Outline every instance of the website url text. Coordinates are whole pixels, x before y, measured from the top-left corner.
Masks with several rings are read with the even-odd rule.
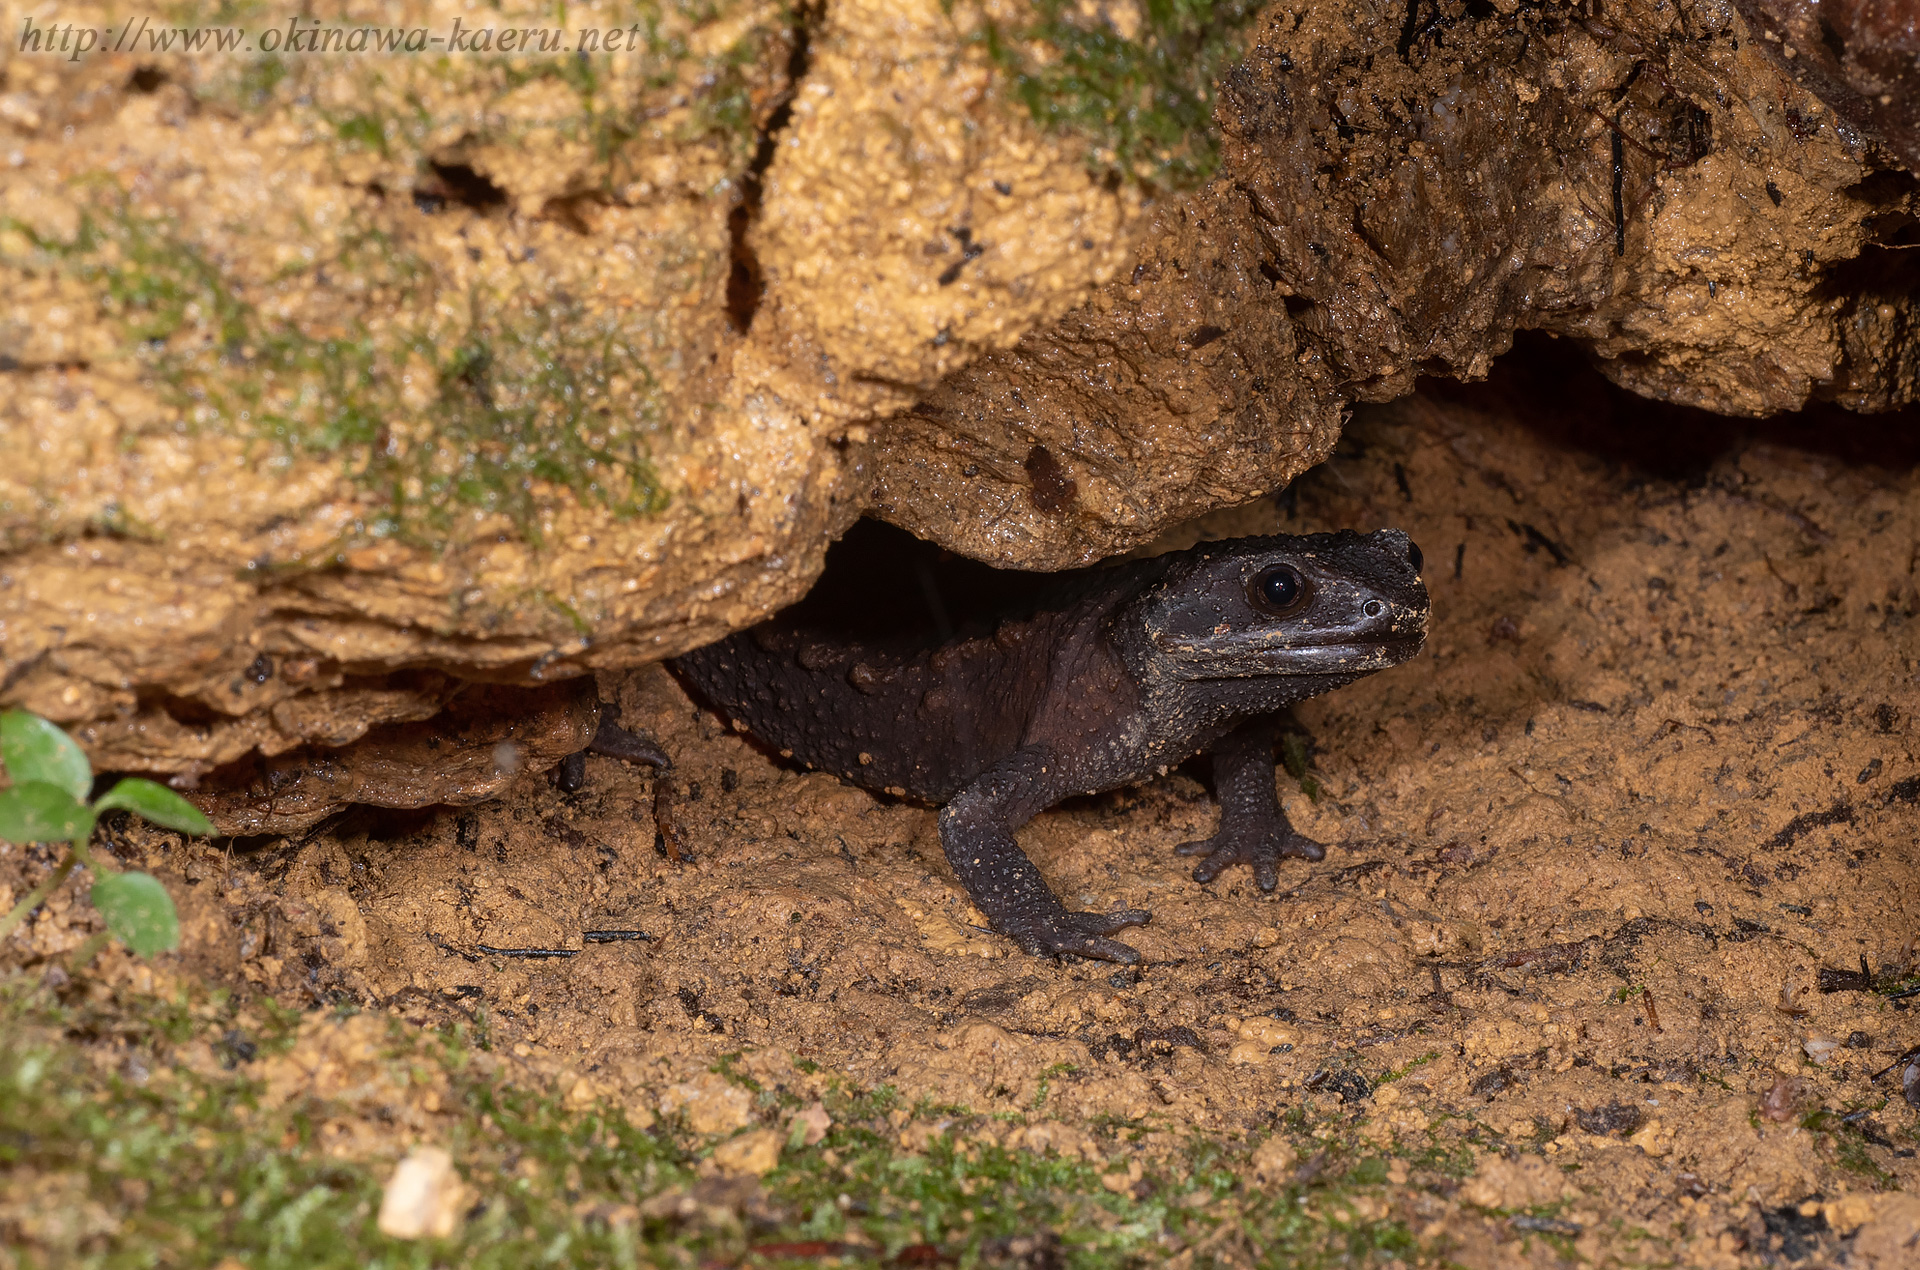
[[[545,55],[644,52],[649,48],[649,30],[637,24],[627,28],[585,28],[569,33],[565,28],[469,26],[458,16],[444,33],[421,27],[327,26],[315,19],[290,18],[285,26],[254,32],[238,27],[156,26],[146,16],[120,27],[36,22],[30,17],[24,18],[16,50],[22,54],[64,55],[69,62],[103,54],[348,55],[492,54]]]

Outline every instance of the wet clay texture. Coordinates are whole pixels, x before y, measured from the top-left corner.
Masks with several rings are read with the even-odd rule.
[[[1812,397],[1877,411],[1913,400],[1920,378],[1913,324],[1915,183],[1899,162],[1780,70],[1728,5],[1617,4],[1599,18],[1570,7],[1409,5],[1330,1],[1266,13],[1243,64],[1222,78],[1216,116],[1226,138],[1219,174],[1194,198],[1158,207],[1131,269],[1063,320],[957,372],[886,428],[874,465],[878,514],[972,557],[1025,567],[1064,567],[1135,546],[1171,521],[1268,492],[1328,452],[1350,403],[1398,397],[1422,374],[1478,378],[1521,328],[1545,329],[1576,339],[1613,380],[1647,396],[1751,416],[1797,408]]]
[[[1470,6],[1323,0],[1212,20],[1242,53],[1205,92],[1215,127],[1187,185],[1165,179],[1176,158],[1112,132],[1162,88],[1074,81],[1042,17],[1142,68],[1191,58],[1142,6],[851,1],[640,6],[605,0],[565,7],[567,28],[648,32],[619,51],[580,58],[9,54],[0,75],[0,696],[70,727],[100,769],[162,772],[186,786],[216,770],[423,719],[465,681],[541,684],[655,662],[757,621],[805,592],[833,539],[865,509],[972,557],[1026,569],[1066,567],[1138,547],[1174,523],[1266,495],[1331,451],[1349,406],[1405,394],[1417,375],[1479,377],[1520,328],[1560,331],[1638,393],[1754,415],[1825,399],[1878,411],[1915,395],[1913,181],[1894,151],[1819,82],[1799,83],[1726,3]],[[273,1],[246,20],[352,25],[358,8]],[[444,32],[465,7],[421,0],[388,16]],[[551,6],[506,0],[488,21],[546,27]]]
[[[1825,4],[1799,0],[1735,0],[1787,74],[1811,88],[1846,121],[1884,144],[1911,173],[1920,165],[1920,13],[1903,0],[1841,0]]]
[[[1194,1133],[1238,1136],[1300,1109],[1346,1116],[1361,1134],[1412,1161],[1392,1210],[1463,1266],[1556,1265],[1565,1246],[1594,1264],[1774,1265],[1785,1231],[1835,1262],[1857,1236],[1899,1263],[1893,1227],[1863,1223],[1889,1191],[1919,1184],[1917,1113],[1880,1072],[1920,1041],[1915,1012],[1871,988],[1912,974],[1916,963],[1920,569],[1915,429],[1821,414],[1746,426],[1640,402],[1604,384],[1556,345],[1532,346],[1530,372],[1361,410],[1334,456],[1284,496],[1188,525],[1157,546],[1256,532],[1402,527],[1425,547],[1433,633],[1421,658],[1301,706],[1276,786],[1295,825],[1331,847],[1324,862],[1286,861],[1272,895],[1237,868],[1202,886],[1173,847],[1213,831],[1214,805],[1192,768],[1039,815],[1019,840],[1070,904],[1152,908],[1137,968],[1027,957],[984,930],[942,861],[933,810],[792,768],[692,704],[661,668],[601,677],[600,691],[675,756],[665,777],[596,756],[573,797],[531,780],[478,807],[414,813],[362,812],[234,856],[137,830],[119,848],[159,869],[182,900],[189,939],[178,968],[311,1003],[342,999],[425,1023],[483,1015],[500,1050],[591,1079],[641,1109],[696,1108],[705,1133],[752,1123],[753,1109],[707,1070],[724,1053],[771,1081],[802,1059],[857,1085],[1028,1118],[1027,1146],[1120,1161]],[[21,954],[44,957],[81,941],[64,892],[22,937]],[[15,893],[50,864],[11,847],[0,877]],[[1108,1138],[1100,1116],[1146,1125],[1145,1138]],[[864,580],[920,604],[911,575]],[[1433,1172],[1437,1159],[1464,1159],[1458,1183]]]
[[[307,746],[266,759],[242,759],[209,775],[192,794],[195,802],[223,834],[283,834],[305,829],[353,805],[406,808],[436,805],[465,806],[498,796],[518,775],[543,773],[589,745],[602,714],[591,679],[577,679],[542,688],[470,684],[428,721],[385,724],[343,747]]]

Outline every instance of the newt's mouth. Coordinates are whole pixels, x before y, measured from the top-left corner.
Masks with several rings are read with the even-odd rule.
[[[1363,635],[1297,645],[1249,643],[1244,633],[1183,640],[1156,638],[1155,643],[1176,661],[1175,673],[1182,679],[1200,679],[1327,675],[1358,676],[1382,670],[1407,662],[1424,647],[1425,630],[1408,634]]]

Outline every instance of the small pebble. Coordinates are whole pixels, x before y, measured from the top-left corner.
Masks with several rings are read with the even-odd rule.
[[[437,1146],[417,1146],[398,1163],[386,1187],[376,1225],[382,1233],[397,1239],[446,1238],[452,1234],[458,1222],[464,1191],[448,1151]]]
[[[1830,1036],[1815,1034],[1807,1037],[1802,1044],[1803,1050],[1811,1060],[1817,1063],[1825,1063],[1837,1051],[1842,1048],[1843,1042]]]

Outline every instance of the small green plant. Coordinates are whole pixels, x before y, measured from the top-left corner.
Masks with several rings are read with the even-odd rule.
[[[0,759],[14,784],[0,795],[0,838],[18,844],[67,841],[70,849],[57,868],[0,920],[0,941],[5,939],[83,863],[96,875],[90,899],[107,923],[108,932],[142,957],[177,947],[180,926],[174,904],[161,882],[145,872],[120,870],[108,857],[91,852],[89,843],[100,814],[110,810],[126,810],[165,827],[203,836],[215,831],[205,816],[180,796],[149,780],[124,778],[96,800],[88,801],[94,777],[86,754],[57,725],[30,713],[16,710],[0,715]],[[98,945],[92,943],[76,960],[84,962]]]
[[[1311,802],[1318,803],[1320,787],[1316,779],[1309,774],[1310,756],[1306,739],[1299,734],[1289,732],[1281,737],[1281,757],[1284,768]]]

